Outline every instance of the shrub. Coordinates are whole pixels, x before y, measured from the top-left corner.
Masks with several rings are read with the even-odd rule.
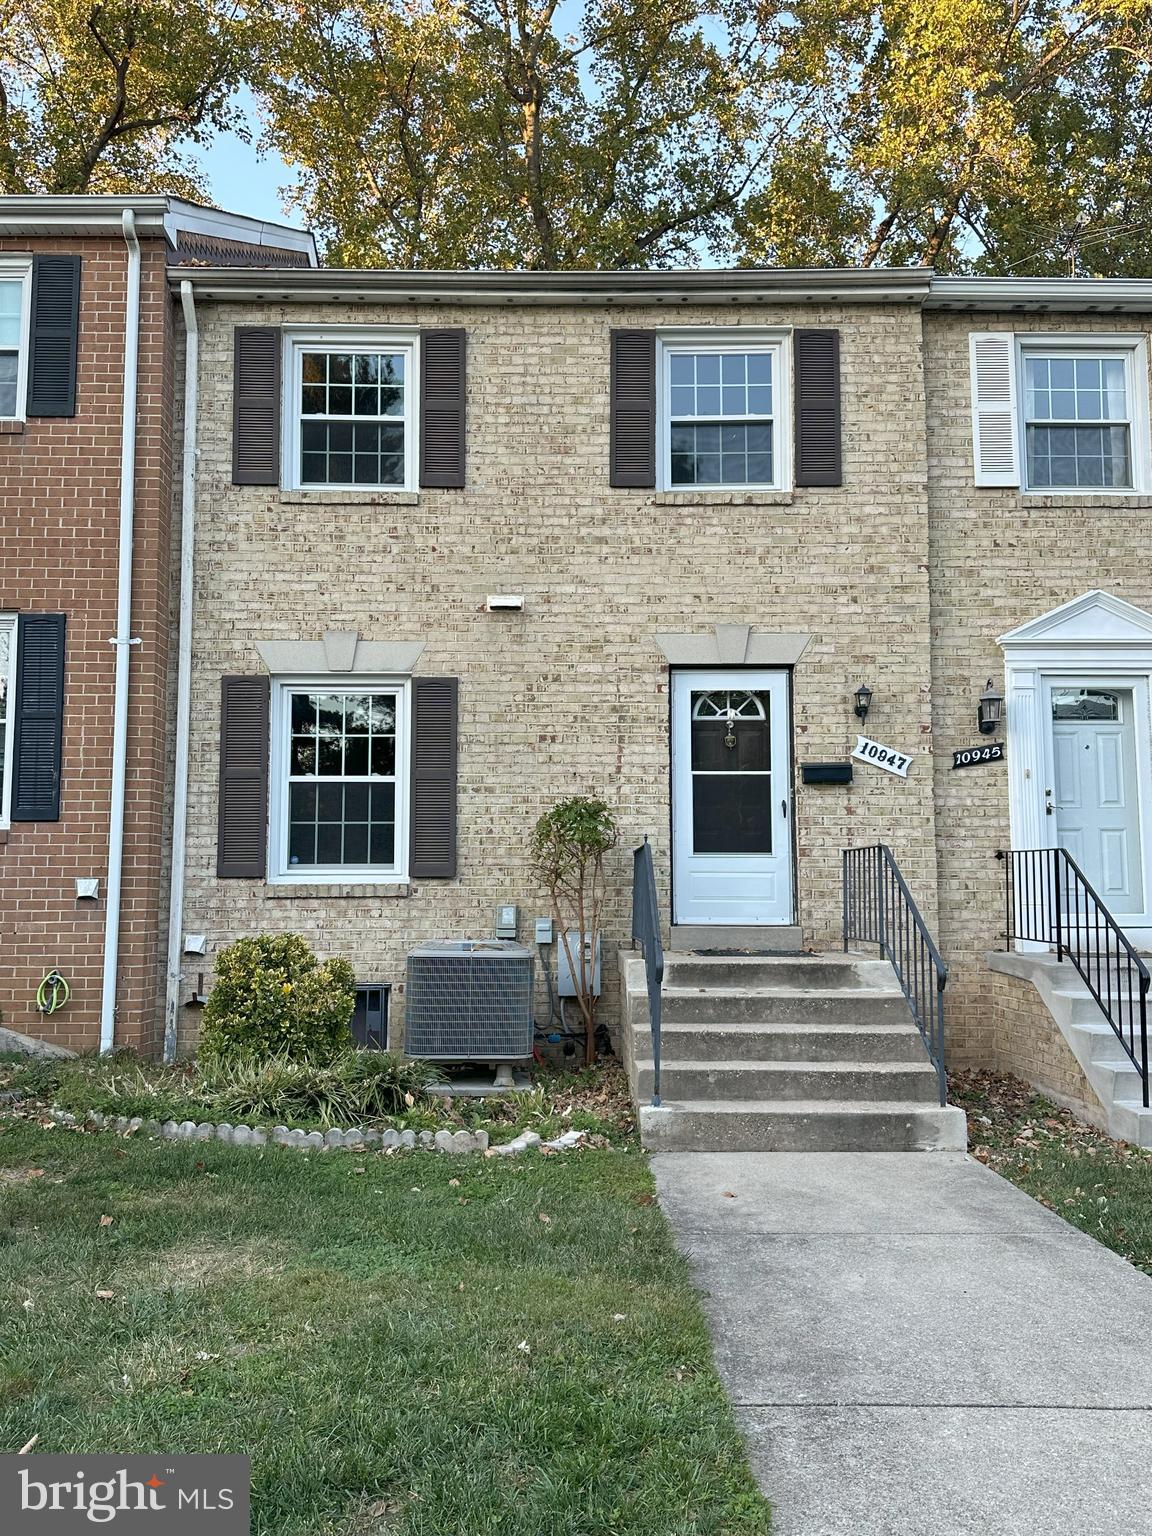
[[[206,1061],[275,1057],[324,1064],[351,1045],[350,1024],[355,1002],[355,978],[351,964],[340,958],[319,962],[302,936],[289,934],[240,939],[219,953],[215,966],[216,981],[204,1012],[200,1051]]]
[[[244,1060],[205,1068],[206,1092],[215,1111],[229,1118],[317,1121],[324,1125],[353,1123],[358,1120],[403,1112],[423,1096],[430,1082],[439,1081],[439,1073],[427,1064],[384,1053],[349,1052],[325,1064],[279,1057],[266,1061]]]

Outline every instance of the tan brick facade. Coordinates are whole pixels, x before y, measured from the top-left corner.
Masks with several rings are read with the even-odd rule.
[[[2,252],[68,252],[82,259],[76,416],[29,419],[21,429],[0,433],[0,611],[49,611],[67,614],[61,817],[57,822],[15,822],[0,842],[0,1023],[77,1050],[98,1045],[107,868],[115,631],[127,250],[119,234],[106,237],[0,238]],[[127,806],[117,1025],[118,1041],[150,1051],[157,1043],[158,930],[163,908],[161,849],[164,821],[164,694],[167,666],[171,479],[172,307],[167,288],[163,239],[143,239],[133,624],[130,709]],[[35,1012],[34,997],[42,975],[57,966],[72,986],[71,1003],[49,1019]],[[100,877],[100,899],[76,900],[75,879]]]
[[[300,930],[322,951],[346,953],[363,979],[402,982],[405,950],[427,937],[489,934],[496,901],[518,901],[526,923],[547,909],[526,868],[526,841],[539,812],[576,790],[605,795],[621,818],[621,846],[610,862],[609,939],[623,942],[629,924],[630,847],[650,834],[668,907],[668,670],[656,632],[709,632],[718,621],[749,624],[758,632],[807,631],[813,638],[794,675],[796,761],[844,758],[856,739],[851,693],[862,680],[877,687],[869,730],[916,755],[907,783],[863,766],[849,789],[797,786],[798,907],[808,941],[823,947],[838,942],[841,908],[839,851],[847,842],[891,841],[930,919],[934,918],[927,502],[919,313],[899,305],[680,307],[677,325],[837,326],[842,334],[845,487],[777,495],[664,495],[608,487],[609,328],[659,323],[651,308],[289,306],[204,305],[201,316],[201,401],[188,929],[209,933],[212,950],[242,933]],[[258,640],[316,640],[329,628],[356,628],[365,640],[423,640],[419,672],[461,677],[459,879],[414,882],[408,897],[313,894],[214,875],[220,675],[261,671]],[[232,327],[250,324],[464,325],[468,333],[468,489],[379,497],[242,488],[231,485]],[[523,592],[523,614],[486,613],[486,593]]]
[[[1152,317],[1145,315],[990,313],[955,315],[926,311],[924,318],[931,526],[932,680],[941,940],[952,969],[948,990],[949,1041],[956,1064],[1018,1066],[1041,1053],[1036,1040],[1014,1043],[1010,1034],[1035,1012],[1006,1004],[1012,983],[989,973],[982,954],[1004,946],[1004,871],[995,850],[1010,847],[1007,765],[952,771],[951,750],[977,741],[976,705],[986,677],[1004,678],[1004,657],[996,638],[1091,589],[1102,589],[1144,608],[1152,607],[1152,581],[1145,557],[1152,510],[1152,496],[1037,496],[1012,490],[974,487],[968,346],[971,331],[1148,333]]]

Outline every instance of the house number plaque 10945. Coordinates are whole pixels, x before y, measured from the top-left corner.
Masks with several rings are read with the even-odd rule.
[[[982,765],[1002,761],[1005,756],[1003,743],[995,742],[953,751],[952,769],[956,769]]]

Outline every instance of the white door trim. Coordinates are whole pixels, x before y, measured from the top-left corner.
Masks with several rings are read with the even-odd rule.
[[[671,778],[672,907],[674,924],[732,926],[791,926],[795,920],[795,866],[793,837],[792,732],[791,670],[783,668],[760,669],[737,667],[718,669],[678,669],[670,677],[671,739],[670,771]],[[732,689],[765,691],[771,695],[771,855],[735,854],[696,855],[693,844],[693,784],[691,766],[691,702],[694,691]],[[706,898],[700,897],[691,905],[689,882],[717,881],[716,890],[732,873],[733,882],[750,881],[748,900],[742,900],[734,891],[729,905],[727,886],[709,914]],[[732,869],[701,867],[700,858],[732,863]],[[762,894],[755,883],[761,875],[766,880]],[[759,859],[764,869],[753,867]]]
[[[1135,944],[1152,944],[1152,872],[1149,868],[1152,835],[1152,615],[1098,590],[1061,606],[1000,638],[1004,653],[1011,847],[1019,849],[1056,847],[1056,817],[1046,815],[1046,789],[1052,786],[1052,738],[1048,692],[1051,682],[1066,679],[1132,688],[1136,711],[1136,740],[1140,830],[1145,889],[1145,912],[1125,917],[1124,930]],[[1033,951],[1045,947],[1020,941],[1016,948]]]

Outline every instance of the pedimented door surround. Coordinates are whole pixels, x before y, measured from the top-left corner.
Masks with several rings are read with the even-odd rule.
[[[1001,636],[998,642],[1004,652],[1011,838],[1014,849],[1057,847],[1058,815],[1046,812],[1055,788],[1051,687],[1074,682],[1128,689],[1135,709],[1135,766],[1143,896],[1138,909],[1122,916],[1124,929],[1136,944],[1152,944],[1152,893],[1149,889],[1152,828],[1152,721],[1148,714],[1152,677],[1152,615],[1119,597],[1095,589]],[[1021,943],[1019,949],[1039,947]]]

